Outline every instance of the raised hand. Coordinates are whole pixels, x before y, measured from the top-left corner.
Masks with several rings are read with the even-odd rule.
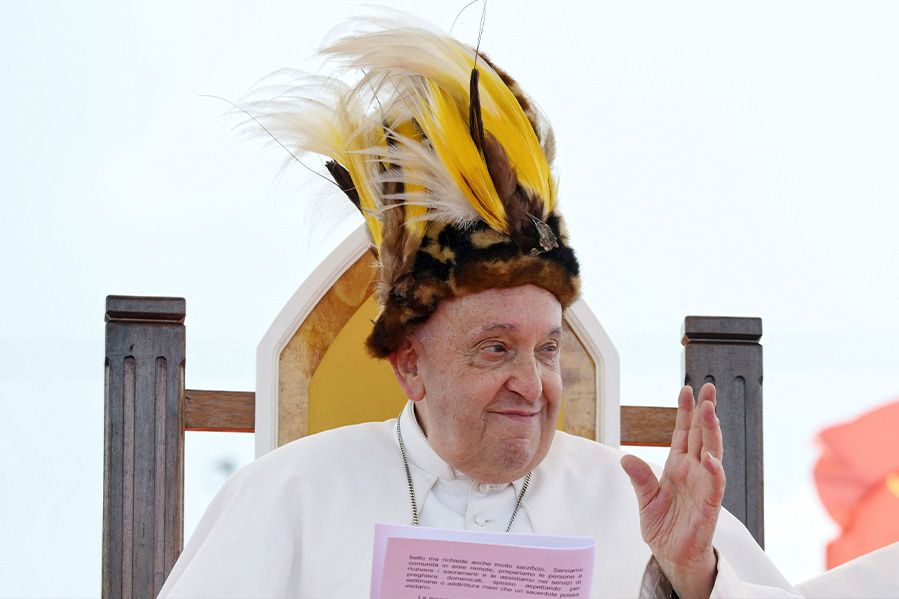
[[[723,447],[720,425],[715,413],[716,393],[714,385],[707,383],[700,390],[698,401],[694,406],[692,387],[684,387],[679,394],[676,423],[670,452],[660,481],[644,461],[630,454],[621,459],[621,465],[631,480],[639,504],[642,535],[662,569],[681,599],[708,598],[716,580],[717,562],[711,543],[725,489],[725,475],[721,462]]]

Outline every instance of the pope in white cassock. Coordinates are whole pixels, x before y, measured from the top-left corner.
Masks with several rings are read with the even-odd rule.
[[[364,75],[356,86],[323,77],[286,87],[269,99],[245,107],[293,152],[310,151],[327,156],[329,174],[365,217],[380,266],[377,298],[382,309],[367,344],[373,355],[387,359],[410,402],[397,420],[346,427],[300,439],[268,454],[236,473],[212,502],[161,591],[160,597],[364,597],[369,594],[374,524],[378,522],[476,530],[590,536],[597,542],[592,597],[787,597],[795,594],[742,525],[721,507],[725,484],[714,386],[704,385],[695,406],[691,388],[682,388],[670,455],[660,475],[639,459],[609,447],[555,430],[561,400],[560,349],[563,310],[578,297],[579,269],[558,211],[551,128],[514,81],[476,51],[428,28],[379,22],[323,50]]]

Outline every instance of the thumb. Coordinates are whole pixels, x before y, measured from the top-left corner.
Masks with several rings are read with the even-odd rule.
[[[628,476],[636,494],[640,510],[643,510],[657,494],[659,489],[659,482],[651,468],[641,459],[632,455],[624,455],[620,462],[623,469]]]

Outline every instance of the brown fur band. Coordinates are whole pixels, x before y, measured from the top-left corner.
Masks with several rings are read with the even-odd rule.
[[[374,357],[385,358],[400,347],[411,332],[429,318],[442,300],[496,288],[509,288],[529,284],[538,286],[554,294],[564,309],[574,302],[579,294],[579,266],[572,250],[568,246],[563,224],[557,215],[551,215],[547,222],[558,240],[558,247],[547,251],[540,251],[533,246],[522,248],[509,237],[495,231],[482,222],[466,229],[443,223],[431,223],[417,253],[412,270],[392,287],[383,299],[382,310],[367,341],[368,350]]]

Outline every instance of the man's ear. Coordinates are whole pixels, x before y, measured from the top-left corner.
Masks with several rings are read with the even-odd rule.
[[[389,355],[389,360],[396,378],[399,384],[409,399],[416,401],[422,400],[426,392],[418,367],[419,353],[410,340],[406,339],[401,347]]]

